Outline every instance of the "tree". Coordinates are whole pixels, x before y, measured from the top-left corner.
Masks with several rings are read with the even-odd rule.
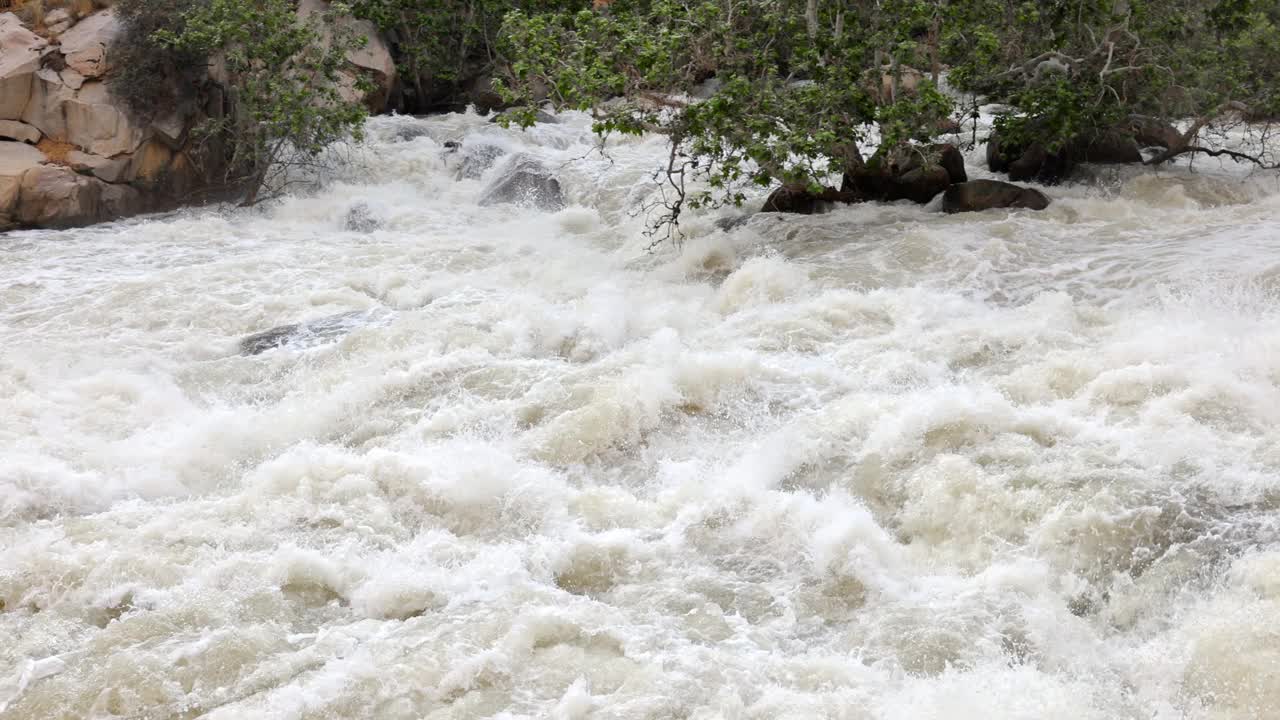
[[[334,21],[334,15],[351,11],[338,3],[330,10],[301,17],[292,0],[118,0],[116,10],[124,26],[113,47],[121,52],[111,89],[134,113],[147,119],[161,112],[177,112],[184,117],[209,104],[202,97],[215,90],[226,93],[227,103],[216,102],[193,132],[197,146],[192,154],[203,168],[208,189],[237,193],[247,206],[278,195],[303,171],[318,165],[334,142],[361,135],[366,111],[357,98],[370,87],[365,79],[344,73],[347,53],[368,39],[354,36]],[[211,83],[207,69],[213,68],[220,79]]]
[[[667,163],[657,176],[665,191],[651,233],[675,232],[684,207],[742,203],[744,185],[781,183],[819,193],[840,194],[823,184],[829,176],[858,171],[866,166],[858,145],[878,133],[880,150],[870,162],[911,141],[927,141],[951,105],[928,81],[914,93],[879,103],[871,90],[880,84],[879,73],[863,73],[881,40],[898,50],[910,28],[903,22],[875,22],[873,32],[849,30],[857,8],[771,0],[701,0],[689,4],[670,0],[617,0],[604,12],[582,11],[572,14],[532,14],[516,11],[507,16],[499,49],[511,60],[503,92],[522,109],[511,116],[518,124],[532,123],[534,110],[532,88],[545,89],[554,105],[592,111],[599,134],[658,132],[671,141]],[[711,76],[717,81],[713,95],[697,103],[670,97],[673,92],[690,93]],[[690,180],[705,180],[706,189],[693,191]]]
[[[1035,147],[1063,157],[1063,171],[1107,137],[1139,144],[1163,144],[1164,150],[1144,161],[1155,165],[1188,153],[1219,155],[1271,168],[1277,163],[1268,146],[1271,125],[1257,121],[1279,116],[1280,4],[1259,0],[912,0],[615,0],[601,12],[540,13],[517,10],[506,17],[498,47],[506,68],[502,92],[522,109],[512,116],[518,124],[531,124],[539,89],[553,105],[592,111],[599,134],[659,132],[671,140],[668,162],[656,176],[666,191],[654,229],[672,230],[686,206],[741,202],[743,183],[800,188],[816,196],[845,201],[873,199],[854,178],[912,167],[911,156],[934,164],[930,142],[943,118],[962,109],[934,86],[946,64],[951,85],[1007,107],[995,122],[1005,147]],[[680,97],[713,76],[716,84],[709,97],[693,101]],[[1230,148],[1223,132],[1247,121],[1243,148],[1237,133]],[[1183,132],[1172,132],[1167,122],[1191,118]],[[835,175],[845,176],[839,191],[824,184]],[[865,161],[858,148],[875,145]],[[692,191],[695,177],[708,189]]]

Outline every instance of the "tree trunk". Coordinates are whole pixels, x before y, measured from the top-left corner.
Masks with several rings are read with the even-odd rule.
[[[807,0],[806,7],[806,19],[808,36],[811,42],[816,42],[818,31],[818,7],[817,0]]]
[[[931,79],[935,86],[938,84],[940,76],[939,44],[940,36],[939,20],[935,17],[931,25],[928,37],[928,49],[931,65]]]
[[[896,102],[896,98],[898,91],[900,72],[900,59],[895,53],[892,59],[890,83],[890,102]]]

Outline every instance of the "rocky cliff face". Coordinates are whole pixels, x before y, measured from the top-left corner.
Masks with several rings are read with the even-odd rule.
[[[65,227],[89,224],[156,209],[179,202],[201,188],[202,182],[191,143],[191,130],[204,118],[197,112],[165,115],[145,123],[137,122],[107,90],[111,71],[110,42],[121,29],[111,9],[105,7],[77,19],[64,9],[47,13],[38,27],[29,27],[14,12],[0,14],[0,230],[22,227]],[[373,110],[380,111],[394,80],[394,64],[386,46],[371,26],[364,24],[354,29],[368,35],[368,44],[350,56],[351,73],[365,73],[375,81],[376,89],[361,99]],[[324,6],[321,0],[304,0],[298,12],[311,13]],[[210,82],[217,82],[216,67]]]

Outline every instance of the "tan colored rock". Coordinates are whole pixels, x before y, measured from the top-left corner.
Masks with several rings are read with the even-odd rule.
[[[374,83],[375,89],[368,93],[362,93],[355,88],[355,74],[350,74],[340,88],[345,100],[362,102],[373,111],[382,111],[395,81],[395,64],[388,46],[375,26],[370,21],[344,16],[335,21],[339,27],[367,40],[364,46],[347,52],[347,59],[356,72],[368,76]],[[315,13],[328,11],[329,7],[327,0],[299,0],[297,11],[299,18],[305,18]],[[332,36],[322,27],[323,41],[326,46],[332,41]]]
[[[40,68],[40,53],[47,45],[47,41],[26,29],[14,13],[0,13],[0,119],[15,120],[21,117],[29,100],[35,72]]]
[[[45,155],[33,146],[24,143],[0,141],[0,226],[6,226],[12,223],[12,215],[16,209],[22,178],[28,171],[41,165],[46,159]]]
[[[11,120],[0,120],[0,139],[5,138],[31,144],[37,143],[41,139],[42,134],[37,128],[19,121]]]
[[[42,165],[27,171],[23,176],[17,204],[16,217],[21,223],[43,227],[69,227],[90,224],[101,219],[101,191],[104,184],[99,180],[79,175],[69,168],[52,165]]]
[[[66,58],[67,65],[87,78],[99,77],[106,73],[108,66],[106,51],[120,27],[113,10],[104,10],[84,18],[60,37],[62,51]]]
[[[76,90],[80,89],[86,80],[85,76],[71,68],[67,68],[58,73],[62,83],[72,90]]]
[[[44,23],[48,37],[55,38],[68,30],[75,20],[66,8],[58,8],[47,13],[44,18]]]
[[[73,169],[80,173],[88,172],[109,183],[123,182],[132,160],[131,156],[123,155],[113,158],[108,158],[75,150],[67,154],[66,163]]]
[[[146,137],[144,131],[131,123],[128,117],[115,103],[108,93],[105,84],[99,81],[90,81],[63,104],[66,140],[91,153],[107,157],[135,151]]]
[[[146,143],[134,154],[128,176],[129,182],[154,183],[161,179],[170,166],[173,154],[169,147],[159,140],[151,140]]]
[[[32,79],[30,99],[21,117],[22,121],[39,129],[45,136],[58,139],[65,138],[67,131],[64,104],[74,96],[74,91],[64,86],[59,76],[51,70],[41,69]]]

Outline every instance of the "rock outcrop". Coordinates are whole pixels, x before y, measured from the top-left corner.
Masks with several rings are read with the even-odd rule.
[[[204,107],[158,114],[154,119],[138,120],[108,89],[112,68],[111,47],[122,27],[110,6],[109,0],[100,0],[46,13],[39,28],[28,26],[13,12],[0,13],[0,231],[17,226],[62,227],[88,224],[170,206],[207,187],[200,174],[191,130],[205,119],[204,109],[214,115],[225,110],[216,57],[210,67],[211,99]],[[373,111],[382,111],[395,81],[395,66],[387,46],[371,23],[348,18],[345,29],[367,37],[369,42],[348,54],[349,68],[343,90],[349,99],[362,101]],[[326,0],[302,0],[298,12],[303,16],[329,9]],[[360,76],[373,81],[373,91],[363,95],[356,85]]]
[[[998,208],[1022,208],[1036,210],[1044,210],[1051,203],[1044,194],[1037,190],[995,180],[974,180],[953,185],[947,189],[943,196],[943,211],[948,213],[969,212]]]
[[[396,67],[388,46],[372,22],[349,17],[342,17],[337,21],[338,29],[355,37],[363,37],[367,39],[363,46],[353,49],[347,53],[348,68],[341,89],[344,100],[363,102],[371,112],[381,112],[386,106],[396,81]],[[300,0],[297,9],[298,16],[303,18],[329,10],[329,2],[325,0]],[[357,78],[362,75],[373,82],[374,90],[368,93],[362,93],[356,89]],[[332,33],[326,31],[322,40],[326,43],[332,42]]]

